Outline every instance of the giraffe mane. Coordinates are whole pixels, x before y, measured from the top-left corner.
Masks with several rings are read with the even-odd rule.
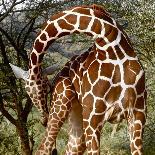
[[[94,4],[89,7],[91,8],[95,11],[99,13],[104,14],[110,17],[110,14],[106,11],[104,7],[100,5],[98,5]]]
[[[105,7],[101,6],[102,5],[92,4],[94,5],[86,6],[88,5],[84,5],[78,6],[79,9],[80,8],[90,8],[97,12],[98,14],[105,15],[111,17],[111,15],[106,11]],[[71,8],[68,9],[72,9],[77,8],[77,7],[71,7]]]

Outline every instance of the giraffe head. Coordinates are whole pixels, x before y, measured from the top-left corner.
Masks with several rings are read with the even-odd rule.
[[[26,91],[29,96],[31,99],[33,103],[37,108],[41,114],[42,119],[41,120],[42,124],[45,126],[47,125],[48,115],[47,97],[48,93],[50,90],[51,86],[49,81],[47,77],[47,75],[53,73],[56,68],[57,67],[53,66],[47,68],[42,71],[42,77],[37,80],[38,79],[33,80],[31,74],[30,76],[29,71],[25,71],[22,69],[18,67],[11,64],[10,65],[16,77],[19,78],[23,79],[25,81],[25,85]]]

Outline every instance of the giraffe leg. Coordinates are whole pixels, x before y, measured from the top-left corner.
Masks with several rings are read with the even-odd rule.
[[[70,123],[71,129],[69,135],[69,140],[67,145],[66,154],[67,155],[82,155],[85,151],[86,147],[85,142],[83,128],[83,124],[82,107],[80,103],[79,103],[77,99],[74,99],[72,102],[72,107],[70,115]]]
[[[49,112],[49,117],[47,126],[45,135],[38,150],[37,149],[36,155],[50,155],[51,153],[52,148],[55,141],[58,133],[60,129],[63,124],[69,113],[71,108],[71,104],[72,100],[75,96],[71,83],[68,79],[63,79],[62,81],[57,84],[55,88],[53,93],[52,106],[50,113]]]
[[[145,123],[145,112],[136,110],[133,110],[132,112],[133,114],[131,116],[131,120],[129,117],[128,122],[129,130],[130,142],[131,154],[134,155],[141,155],[143,154],[142,139],[143,135],[143,131]]]
[[[88,120],[86,119],[84,119],[84,124],[85,132],[84,132],[86,144],[88,155],[100,155],[100,139],[102,126],[100,120],[99,122],[100,118],[99,117],[101,116],[97,116],[93,115],[91,121],[90,125],[89,123],[88,125]]]
[[[75,136],[71,134],[69,137],[69,140],[67,146],[66,153],[64,154],[69,155],[83,155],[84,151],[85,153],[86,148],[84,134],[79,137],[75,137]]]
[[[85,99],[86,103],[83,104],[83,127],[85,131],[84,132],[86,144],[87,150],[88,155],[100,155],[100,142],[101,130],[103,126],[103,121],[104,117],[103,113],[94,113],[98,111],[98,108],[93,109],[95,106],[90,102],[87,102],[85,97]],[[88,106],[87,103],[88,103],[90,104]]]

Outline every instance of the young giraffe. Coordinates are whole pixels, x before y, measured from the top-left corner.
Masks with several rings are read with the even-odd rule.
[[[91,36],[95,39],[95,44],[90,50],[68,62],[58,75],[52,93],[52,106],[49,115],[47,127],[45,136],[39,148],[36,153],[36,155],[43,154],[50,154],[53,145],[60,129],[71,110],[70,118],[72,125],[71,133],[67,147],[66,154],[82,154],[87,147],[88,154],[92,154],[95,155],[100,154],[100,136],[101,130],[105,122],[108,121],[115,124],[125,118],[128,122],[130,139],[131,155],[141,155],[143,151],[142,146],[142,138],[143,130],[146,118],[146,106],[145,102],[146,98],[145,83],[145,77],[144,72],[133,49],[127,36],[120,27],[110,16],[107,12],[99,6],[93,5],[89,7],[75,7],[69,10],[64,11],[51,17],[44,26],[42,30],[36,39],[30,57],[29,75],[26,79],[26,89],[32,100],[43,114],[47,113],[46,102],[47,80],[42,75],[41,63],[44,55],[44,52],[53,41],[62,36],[74,33],[85,33]],[[45,116],[47,120],[48,115]]]

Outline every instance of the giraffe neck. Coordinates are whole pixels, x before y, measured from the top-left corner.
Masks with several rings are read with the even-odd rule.
[[[124,48],[123,45],[124,39],[128,43],[128,47],[124,47],[129,49],[128,50],[129,52],[133,51],[127,38],[126,37],[118,27],[116,23],[107,13],[102,10],[94,9],[91,7],[75,7],[75,8],[68,10],[62,12],[51,17],[51,19],[47,21],[42,30],[36,39],[30,56],[30,70],[31,80],[35,80],[41,78],[40,76],[41,70],[41,63],[45,52],[44,51],[48,48],[50,44],[60,37],[74,33],[84,33],[93,37],[95,41],[95,44],[97,49],[106,51],[110,48],[114,49],[117,45],[124,53],[126,49],[122,50]]]

